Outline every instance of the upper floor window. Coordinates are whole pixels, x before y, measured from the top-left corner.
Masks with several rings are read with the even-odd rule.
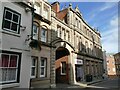
[[[34,8],[36,9],[35,12],[35,13],[40,14],[41,12],[41,6],[37,3],[35,3]]]
[[[47,6],[45,6],[44,9],[43,16],[47,19],[49,19],[49,11]]]
[[[47,30],[43,28],[41,30],[41,41],[43,42],[47,42]]]
[[[39,27],[35,24],[33,24],[33,39],[38,40],[38,35]]]
[[[21,15],[17,12],[5,7],[4,10],[3,23],[2,28],[5,30],[16,33],[18,34],[20,31],[19,32],[20,28],[20,21]]]

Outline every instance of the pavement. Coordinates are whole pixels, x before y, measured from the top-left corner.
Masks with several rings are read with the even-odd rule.
[[[101,90],[105,90],[103,89],[107,90],[105,89],[112,90],[120,90],[120,85],[118,84],[120,84],[118,80],[119,79],[108,80],[110,79],[106,80],[97,80],[90,82],[77,82],[77,83],[73,85],[67,84],[58,84],[57,83],[56,88],[61,90],[61,89],[65,88],[63,89],[67,88],[65,89],[70,88],[68,89],[73,88],[78,89],[76,88],[80,89],[81,88],[87,90],[85,89],[91,90],[89,89],[93,90],[100,89]]]

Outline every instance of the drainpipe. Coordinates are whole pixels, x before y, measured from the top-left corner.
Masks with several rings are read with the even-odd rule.
[[[34,15],[34,10],[32,10],[32,21],[31,34],[31,40],[33,40],[33,27]],[[34,8],[34,2],[36,1],[32,0],[32,8]]]

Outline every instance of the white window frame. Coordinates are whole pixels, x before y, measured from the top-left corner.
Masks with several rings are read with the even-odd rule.
[[[38,58],[33,56],[32,58],[31,56],[31,72],[30,76],[31,74],[31,79],[32,78],[36,78],[37,65],[37,62]],[[33,77],[32,74],[32,68],[35,68],[35,75]],[[35,59],[35,66],[32,65],[32,60]]]
[[[64,61],[65,62],[61,62],[61,75],[66,75],[67,71],[65,69],[65,72],[62,71],[63,63],[65,63],[66,65],[66,69],[67,67],[67,66],[66,62]]]
[[[13,56],[17,56],[16,67],[5,67],[0,67],[0,69],[7,68],[5,69],[9,68],[7,69],[13,69],[11,68],[15,69],[16,68],[16,75],[15,80],[5,81],[0,81],[0,85],[2,83],[6,83],[17,82],[17,79],[18,75],[17,77],[18,71],[18,65],[19,59],[19,55],[15,54],[3,53],[0,53],[0,57],[2,54],[4,55],[8,55],[9,57],[9,61],[8,66],[9,66],[10,62],[10,58],[13,54]]]
[[[21,15],[18,13],[17,12],[5,7],[4,11],[3,24],[3,29],[7,30],[8,31],[13,32],[19,34],[19,29],[20,31],[19,27],[20,29],[20,19]],[[6,11],[10,12],[12,15],[12,16],[11,20],[5,18],[6,14]],[[10,28],[9,29],[4,27],[4,22],[5,20],[10,22]],[[11,29],[12,27],[12,23],[18,24],[17,25],[17,31],[15,31]],[[14,22],[13,19],[13,14],[17,15],[18,17],[18,22]]]
[[[39,28],[36,24],[33,24],[33,39],[38,40],[38,36]],[[34,30],[34,26],[35,27],[37,28],[37,32],[35,34]]]
[[[41,57],[40,64],[40,76],[41,78],[46,77],[47,71],[46,73],[47,70],[47,66],[46,68],[47,64],[47,58],[45,57]],[[41,68],[44,68],[44,75],[41,75]],[[44,60],[44,66],[41,66],[41,61]]]
[[[47,42],[47,30],[44,28],[42,28],[41,31],[41,41],[43,42]],[[45,36],[42,36],[42,32],[44,29],[45,33]]]

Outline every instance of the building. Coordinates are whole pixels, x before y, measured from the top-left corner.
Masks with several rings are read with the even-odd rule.
[[[97,80],[102,78],[103,72],[103,61],[102,48],[100,40],[101,37],[99,32],[87,24],[83,18],[78,6],[74,9],[72,8],[72,4],[60,11],[60,3],[56,2],[49,4],[47,0],[23,0],[23,2],[0,2],[0,9],[1,11],[0,16],[2,19],[0,22],[1,29],[0,31],[1,37],[1,41],[0,45],[1,49],[0,69],[1,74],[0,75],[3,78],[0,78],[0,85],[3,88],[8,88],[12,87],[21,88],[44,88],[55,87],[57,83],[62,83],[75,84],[78,82],[88,81]],[[92,76],[92,80],[88,80],[88,76]]]
[[[51,38],[51,5],[45,1],[43,0],[34,0],[36,1],[30,3],[33,3],[33,6],[35,10],[33,14],[33,29],[32,33],[33,35],[32,39],[30,43],[32,48],[31,53],[32,62],[31,65],[31,72],[30,87],[33,88],[39,88],[46,87],[46,88],[50,87],[50,57],[51,59],[50,54],[51,45],[50,47]],[[38,44],[36,47],[36,43]]]
[[[101,37],[99,32],[92,28],[87,24],[83,18],[81,13],[77,5],[75,9],[72,8],[72,4],[69,5],[69,7],[65,8],[62,10],[60,10],[60,4],[59,2],[55,2],[51,4],[52,6],[52,22],[51,26],[52,32],[52,46],[53,44],[56,48],[52,51],[56,52],[56,54],[53,54],[56,56],[55,61],[54,60],[52,61],[55,62],[55,74],[56,78],[55,82],[58,83],[67,83],[74,84],[78,82],[87,81],[88,81],[86,77],[86,76],[90,75],[92,76],[92,80],[101,79],[101,78],[103,74],[103,63],[102,48],[100,40]]]
[[[119,79],[120,77],[120,52],[115,54],[114,55],[115,62],[116,74]]]
[[[108,78],[108,74],[107,65],[107,59],[106,52],[107,51],[103,50],[103,61],[104,59],[103,63],[104,71],[103,77],[104,75],[104,79],[107,79]]]
[[[112,79],[116,78],[116,74],[115,61],[113,54],[108,54],[107,57],[106,61],[107,59],[107,66],[108,78]]]
[[[26,4],[22,2],[11,2],[7,1],[9,2],[0,2],[0,19],[1,17],[0,24],[0,58],[1,56],[0,63],[0,87],[4,88],[17,87],[25,88],[29,88],[30,74],[30,69],[31,57],[30,48],[28,42],[26,42],[27,36],[30,35],[31,35],[32,21],[32,14],[33,8],[32,8]]]

